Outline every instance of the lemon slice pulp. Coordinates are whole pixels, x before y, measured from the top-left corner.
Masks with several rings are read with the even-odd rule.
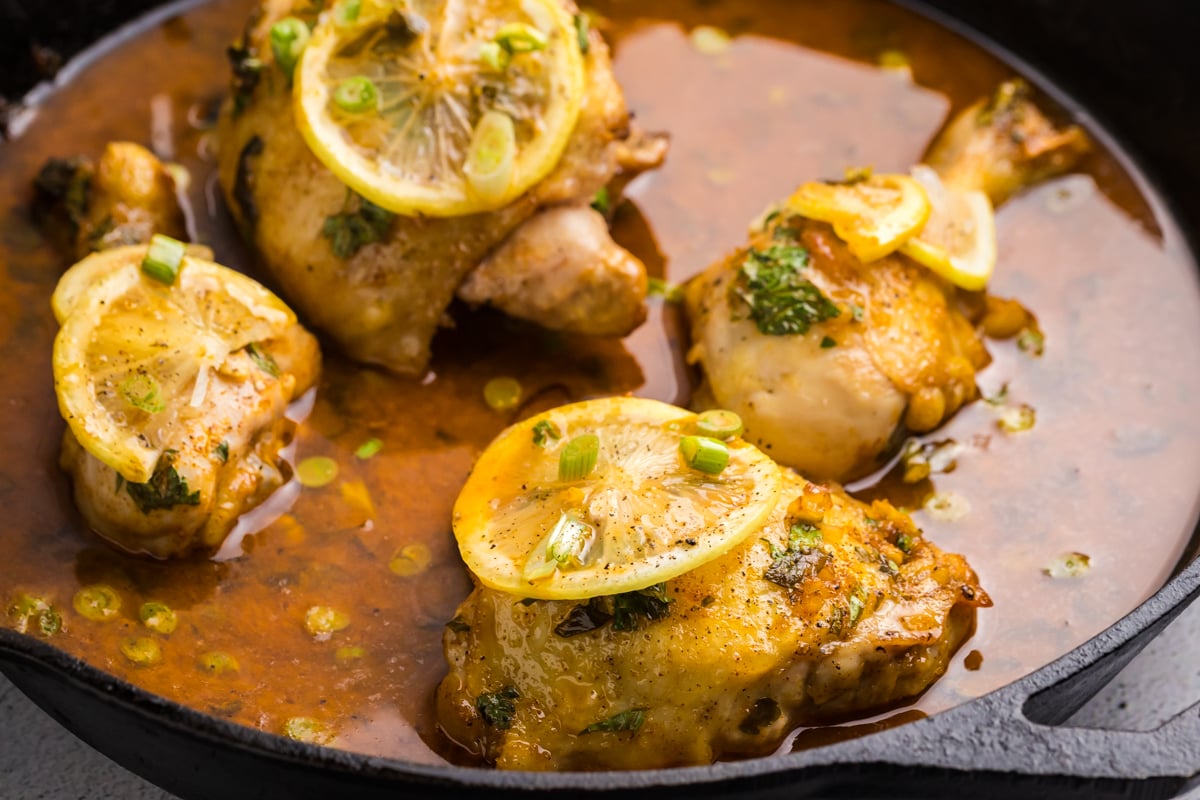
[[[932,214],[921,233],[903,244],[900,249],[905,254],[963,289],[976,291],[984,289],[994,271],[997,259],[997,248],[994,215],[990,199],[981,191],[963,191],[944,186],[933,168],[920,166],[913,169],[913,175],[924,187],[932,205]]]
[[[231,353],[279,335],[296,320],[283,302],[250,278],[212,262],[185,256],[173,284],[168,286],[142,273],[141,266],[149,247],[138,245],[109,250],[80,262],[63,276],[51,302],[62,325],[53,345],[53,371],[59,408],[75,437],[87,451],[133,483],[149,481],[163,449],[164,434],[175,420],[201,401],[212,369],[220,369]]]
[[[379,206],[404,215],[455,216],[494,210],[511,202],[554,169],[574,129],[584,95],[584,67],[573,18],[558,0],[362,0],[356,19],[349,22],[337,6],[321,16],[294,74],[294,102],[297,125],[315,155],[349,187]]]
[[[877,260],[893,252],[923,229],[930,215],[930,201],[920,183],[907,175],[881,174],[842,183],[809,182],[801,186],[788,200],[788,206],[803,216],[832,224],[836,235],[847,243],[852,253],[865,263]]]
[[[724,554],[759,529],[777,503],[781,482],[781,469],[758,449],[736,437],[727,442],[729,461],[717,475],[688,467],[680,451],[681,440],[696,433],[694,413],[654,400],[620,397],[568,405],[516,424],[501,434],[481,455],[454,507],[454,530],[464,561],[484,585],[519,596],[546,599],[580,599],[643,589],[688,571]],[[566,448],[592,435],[598,440],[597,458],[582,477],[559,472]]]

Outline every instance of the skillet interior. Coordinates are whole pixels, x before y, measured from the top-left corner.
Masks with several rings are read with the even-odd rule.
[[[95,675],[91,675],[90,677],[89,675],[89,680],[95,679]],[[503,779],[499,778],[495,779],[503,784]],[[696,776],[688,776],[689,781],[691,778]],[[547,784],[548,785],[553,785],[552,781]],[[277,740],[267,740],[273,742]],[[57,663],[59,663],[61,666],[62,662],[61,661]],[[1186,587],[1186,582],[1184,583],[1185,587]],[[290,744],[289,747],[293,747]],[[44,652],[42,655],[45,656]],[[303,751],[303,748],[300,749]]]

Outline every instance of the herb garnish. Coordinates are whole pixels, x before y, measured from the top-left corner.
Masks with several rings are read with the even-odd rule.
[[[666,618],[670,613],[670,605],[674,600],[667,594],[665,582],[640,590],[611,596],[592,598],[586,603],[577,604],[555,628],[556,635],[567,638],[596,630],[610,623],[615,631],[636,631],[643,622]]]
[[[744,302],[749,318],[753,320],[761,333],[775,336],[807,333],[812,324],[837,317],[840,310],[812,282],[801,276],[801,271],[809,267],[809,251],[791,241],[791,229],[777,228],[775,232],[776,242],[764,248],[754,248],[748,251],[731,291]]]
[[[748,735],[757,735],[764,727],[768,727],[781,717],[781,710],[777,702],[769,698],[761,698],[754,703],[747,715],[739,725],[739,730]]]
[[[273,377],[277,378],[281,375],[278,365],[270,354],[262,347],[260,343],[254,342],[249,344],[244,348],[247,354],[251,359],[260,369]]]
[[[561,431],[555,423],[547,419],[543,419],[534,425],[532,433],[532,440],[534,445],[540,447],[545,447],[549,444],[550,440],[559,440],[562,436]]]
[[[516,710],[515,701],[520,695],[513,686],[506,686],[495,692],[480,694],[476,701],[476,708],[486,724],[499,730],[508,730],[511,726]]]
[[[769,581],[785,588],[793,589],[809,578],[814,577],[829,562],[829,555],[818,546],[822,539],[822,535],[818,527],[809,523],[797,523],[790,528],[787,548],[781,548],[768,541],[773,561],[764,573],[764,578]]]
[[[602,721],[589,725],[580,732],[581,735],[599,732],[635,732],[643,726],[645,719],[646,708],[633,708],[616,714]]]
[[[177,450],[165,450],[160,457],[150,480],[144,483],[125,482],[125,489],[143,514],[147,514],[154,510],[169,509],[179,505],[195,506],[200,504],[200,491],[190,491],[186,480],[179,475],[174,466]]]
[[[214,454],[223,464],[228,462],[229,456],[229,445],[227,441],[221,441],[214,449]]]
[[[660,278],[651,277],[648,279],[647,292],[647,296],[661,296],[666,302],[673,303],[679,303],[684,301],[684,292],[682,287]]]
[[[332,250],[337,257],[343,259],[349,258],[365,245],[382,240],[389,232],[394,215],[390,212],[359,196],[356,210],[345,209],[340,213],[327,217],[322,229],[322,235],[330,241]],[[351,199],[358,196],[351,194]]]

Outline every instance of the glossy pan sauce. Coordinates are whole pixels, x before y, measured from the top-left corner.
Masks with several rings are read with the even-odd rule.
[[[162,564],[120,554],[83,529],[56,461],[62,429],[52,390],[50,354],[55,327],[48,299],[66,263],[29,221],[30,181],[47,157],[98,153],[110,139],[140,141],[190,170],[190,212],[196,238],[213,246],[220,262],[254,270],[234,235],[215,186],[210,121],[230,75],[224,52],[247,18],[249,0],[213,0],[111,46],[64,81],[0,148],[0,403],[0,595],[5,604],[25,593],[47,599],[62,616],[54,644],[151,692],[245,725],[421,763],[463,758],[437,733],[431,698],[443,668],[441,632],[470,587],[449,530],[451,505],[477,454],[515,416],[488,409],[482,387],[498,375],[519,378],[528,399],[520,414],[590,395],[629,392],[685,404],[692,389],[678,307],[653,297],[649,322],[623,342],[582,341],[549,335],[489,314],[456,309],[458,328],[438,335],[431,371],[421,380],[400,380],[348,363],[327,345],[325,376],[297,442],[298,458],[328,454],[340,465],[337,479],[323,488],[302,490],[288,514],[243,542],[245,556],[233,560]],[[1000,431],[994,408],[978,402],[929,438],[962,444],[956,471],[896,495],[894,482],[871,487],[915,507],[933,492],[953,492],[970,506],[956,522],[915,513],[935,543],[968,556],[995,602],[944,678],[893,722],[935,712],[999,687],[1068,651],[1128,612],[1164,582],[1185,550],[1200,476],[1200,314],[1195,273],[1180,235],[1125,160],[1100,146],[1076,175],[1036,189],[1004,206],[998,217],[1000,260],[992,291],[1017,298],[1037,314],[1045,334],[1045,355],[1035,359],[1009,342],[989,342],[995,363],[979,376],[984,396],[1008,386],[1008,403],[1036,409],[1034,430],[1014,435]],[[748,222],[804,179],[839,176],[850,164],[902,171],[916,161],[946,115],[988,92],[1013,71],[976,45],[909,12],[872,0],[613,2],[597,4],[631,108],[646,129],[671,131],[674,143],[666,167],[635,182],[617,216],[616,233],[658,275],[678,284],[742,242]],[[76,590],[100,582],[116,589],[121,610],[110,622],[91,622],[71,608]],[[144,601],[165,602],[180,622],[170,635],[151,632],[137,618]],[[312,607],[332,607],[349,625],[320,641],[304,625]],[[700,24],[715,25],[736,38],[724,53],[702,52],[687,33]],[[132,637],[157,639],[162,662],[138,667],[121,649]],[[1044,568],[1073,551],[1090,557],[1090,569],[1080,577],[1050,578]],[[919,85],[873,65],[886,50],[905,53]],[[820,743],[837,731],[803,731],[784,748]],[[382,440],[382,451],[365,461],[353,452],[371,437]]]

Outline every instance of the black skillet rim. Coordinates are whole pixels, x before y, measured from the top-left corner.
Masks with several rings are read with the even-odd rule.
[[[1187,560],[1197,544],[1198,528],[1176,574],[1150,598],[1108,628],[1055,661],[1002,688],[921,721],[862,738],[805,751],[706,766],[632,772],[553,773],[503,772],[481,768],[417,764],[304,744],[213,717],[141,690],[41,641],[0,628],[0,647],[28,664],[51,669],[63,680],[132,710],[153,724],[170,726],[199,741],[238,749],[285,764],[290,763],[350,775],[379,778],[396,786],[588,792],[700,786],[717,791],[748,780],[796,781],[819,768],[850,764],[892,765],[901,770],[914,765],[949,770],[964,769],[1049,775],[1067,774],[1083,778],[1147,778],[1165,772],[1186,778],[1200,769],[1200,763],[1183,763],[1183,774],[1177,759],[1116,759],[1122,763],[1109,763],[1070,744],[1096,747],[1096,737],[1080,731],[1066,731],[1064,758],[1036,763],[1021,763],[1020,753],[1006,752],[1014,741],[998,735],[990,743],[960,739],[947,745],[941,737],[951,731],[1021,728],[1017,738],[1029,742],[1031,730],[1060,721],[1098,689],[1127,660],[1200,593],[1200,559]],[[100,37],[67,65],[63,78],[88,65],[91,56],[125,37],[204,1],[182,0],[155,9]],[[902,2],[948,28],[971,38],[1022,72],[1037,75],[1024,60],[977,31],[920,2]],[[1183,221],[1169,195],[1158,190],[1156,181],[1140,187],[1159,213]],[[1067,109],[1090,116],[1048,79],[1042,86]],[[1114,149],[1135,166],[1134,175],[1154,175],[1124,142]],[[26,100],[33,107],[51,86],[31,91]],[[1098,122],[1094,127],[1115,144],[1110,127]]]

